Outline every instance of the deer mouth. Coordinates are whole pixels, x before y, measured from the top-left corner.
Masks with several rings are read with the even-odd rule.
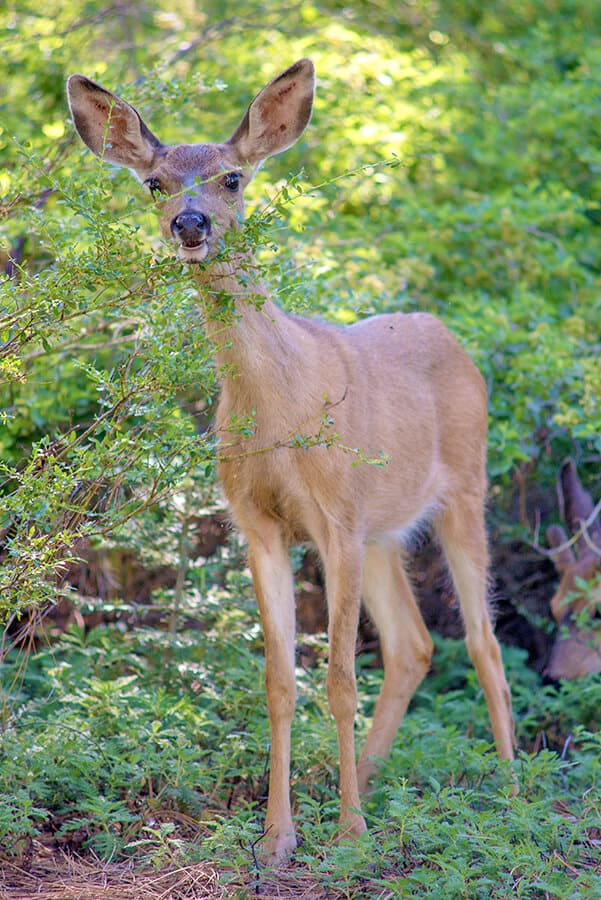
[[[189,263],[195,263],[202,262],[207,256],[209,251],[208,241],[211,231],[211,223],[209,217],[197,210],[185,208],[172,221],[170,227],[171,234],[178,244],[178,258],[182,261]]]
[[[177,254],[178,258],[182,261],[188,263],[197,263],[205,260],[209,251],[207,240],[203,239],[194,243],[188,242],[179,244]]]

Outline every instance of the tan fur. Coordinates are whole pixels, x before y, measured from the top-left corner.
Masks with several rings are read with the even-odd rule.
[[[341,834],[349,836],[365,830],[358,791],[365,791],[378,759],[386,756],[412,694],[428,669],[433,648],[400,561],[398,542],[426,518],[432,521],[445,549],[464,614],[468,648],[484,690],[499,755],[511,760],[514,738],[509,692],[486,604],[487,547],[484,525],[486,426],[486,389],[482,378],[462,348],[438,320],[425,314],[375,316],[345,329],[283,313],[269,300],[265,288],[253,273],[253,258],[243,252],[226,261],[215,259],[224,238],[243,215],[242,191],[228,194],[221,174],[239,171],[243,188],[262,159],[291,145],[304,130],[310,115],[314,81],[313,64],[303,59],[262,89],[228,143],[163,147],[128,105],[129,120],[104,121],[111,145],[100,155],[120,165],[127,154],[119,135],[140,133],[131,163],[140,179],[159,178],[168,195],[162,204],[161,228],[168,237],[180,212],[193,209],[210,219],[210,229],[198,226],[199,247],[177,249],[183,259],[196,254],[203,264],[193,268],[222,380],[216,427],[221,441],[219,475],[234,516],[248,540],[249,557],[264,629],[267,697],[272,736],[270,782],[265,841],[269,857],[279,861],[296,846],[289,797],[290,725],[294,708],[294,593],[288,551],[289,543],[306,539],[316,546],[323,562],[328,600],[330,655],[326,689],[338,732],[340,756]],[[354,650],[361,595],[381,633],[386,670],[373,724],[357,769],[354,745],[356,698]],[[75,126],[95,153],[102,141],[91,137],[89,98],[102,89],[78,75],[68,82]],[[232,428],[233,419],[253,412],[254,434],[243,440]],[[334,446],[291,447],[297,434],[314,441],[317,435]],[[226,327],[222,322],[223,295],[235,299],[235,315]],[[357,461],[360,454],[387,460],[380,466]]]

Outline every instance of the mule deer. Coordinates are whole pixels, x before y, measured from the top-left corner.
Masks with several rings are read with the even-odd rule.
[[[575,462],[568,458],[561,467],[558,484],[566,524],[572,533],[578,536],[572,549],[565,530],[559,525],[550,526],[547,530],[548,543],[557,550],[552,559],[560,578],[558,589],[550,601],[551,612],[560,629],[555,639],[545,674],[554,680],[575,678],[601,671],[601,630],[598,619],[601,607],[601,511],[594,504],[591,495],[584,490],[579,478]],[[581,613],[588,613],[589,621],[585,626],[578,621]],[[590,582],[590,591],[582,589],[585,582]]]
[[[166,146],[152,134],[135,109],[109,91],[79,74],[69,77],[68,94],[75,127],[86,145],[104,161],[130,168],[149,189],[161,212],[161,229],[196,280],[222,385],[215,426],[223,440],[218,472],[233,515],[247,538],[250,564],[264,632],[267,701],[271,732],[270,772],[265,841],[267,856],[274,862],[288,855],[296,845],[289,793],[290,731],[295,701],[295,609],[289,545],[309,541],[317,548],[324,568],[329,616],[328,702],[337,726],[340,768],[340,834],[352,837],[366,830],[359,803],[379,760],[387,755],[411,697],[428,670],[433,648],[401,561],[399,543],[419,524],[431,520],[443,546],[462,607],[468,649],[484,692],[499,756],[511,760],[514,742],[510,695],[486,603],[487,549],[483,511],[485,496],[486,392],[483,378],[462,348],[437,319],[424,313],[378,315],[344,328],[282,312],[270,300],[248,250],[223,251],[224,243],[243,217],[243,190],[263,161],[295,144],[310,120],[314,91],[314,66],[304,58],[275,78],[255,97],[233,135],[223,143]],[[380,632],[386,674],[369,733],[357,766],[353,736],[357,701],[354,656],[361,597]],[[339,439],[329,446],[293,447],[285,437],[299,433],[319,436],[325,410]],[[242,447],[231,442],[232,422],[252,412],[253,432]],[[385,466],[355,465],[351,447],[371,456],[386,453]],[[220,314],[225,296],[234,311],[225,331]]]

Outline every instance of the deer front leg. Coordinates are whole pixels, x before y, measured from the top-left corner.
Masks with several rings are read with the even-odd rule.
[[[355,837],[366,831],[366,824],[361,814],[355,753],[354,731],[357,703],[357,692],[355,670],[355,649],[360,607],[361,575],[363,548],[359,541],[337,537],[329,542],[328,551],[324,558],[329,616],[329,659],[327,679],[327,690],[330,709],[335,721],[338,734],[340,777],[340,837]]]
[[[268,863],[275,864],[282,862],[297,846],[291,812],[289,783],[290,769],[290,733],[295,703],[295,614],[292,572],[287,548],[276,525],[268,520],[261,524],[261,531],[247,536],[249,540],[249,560],[262,621],[265,649],[267,703],[271,736],[269,790],[263,847]]]

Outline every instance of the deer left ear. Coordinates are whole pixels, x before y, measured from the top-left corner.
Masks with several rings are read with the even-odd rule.
[[[285,150],[297,141],[310,120],[313,104],[315,85],[315,73],[313,63],[307,59],[302,59],[274,79],[255,97],[238,127],[227,143],[234,148],[241,161],[256,166],[264,159]]]

